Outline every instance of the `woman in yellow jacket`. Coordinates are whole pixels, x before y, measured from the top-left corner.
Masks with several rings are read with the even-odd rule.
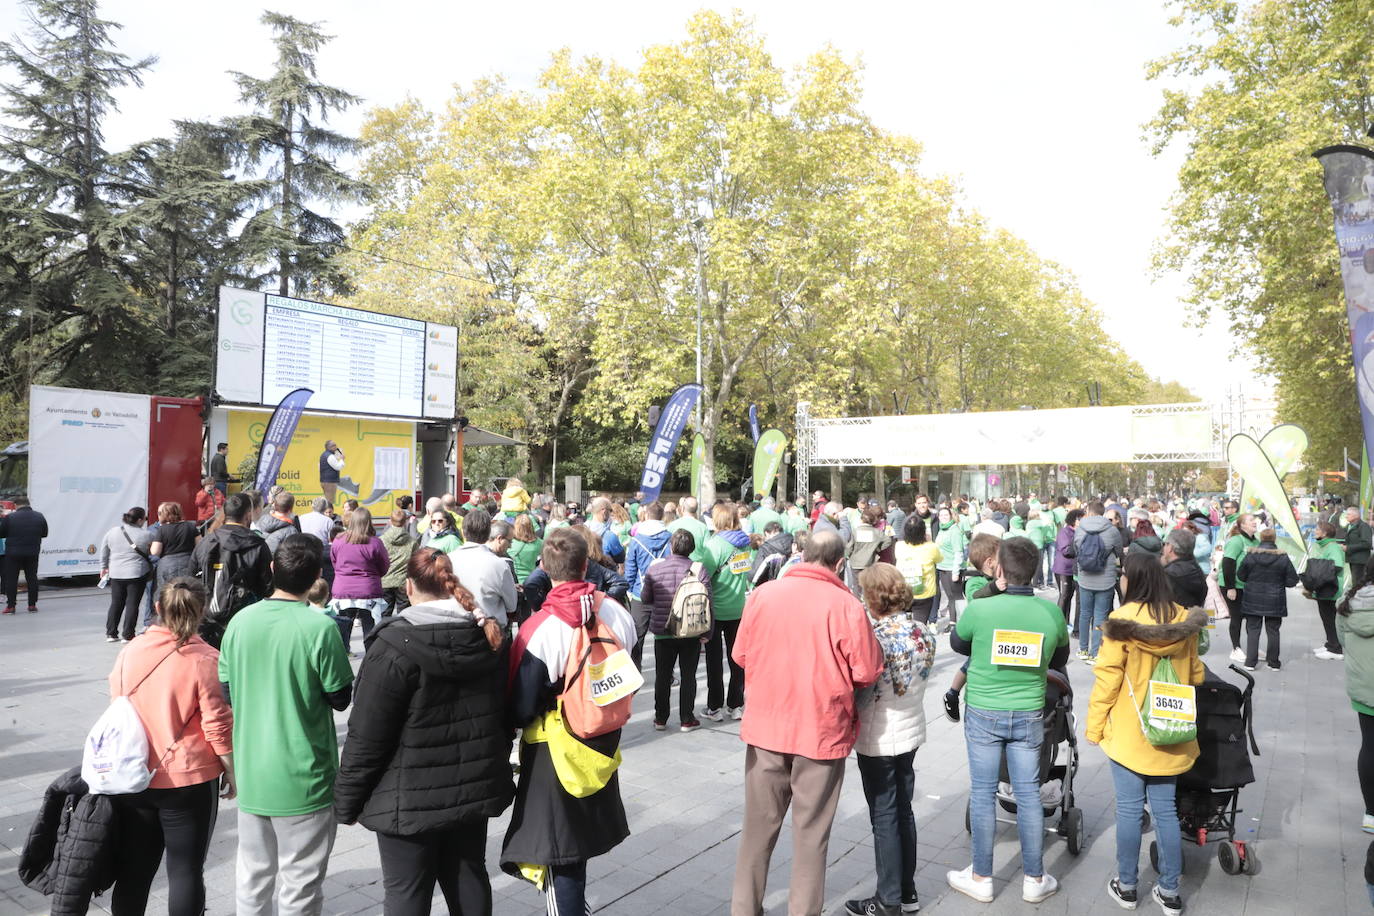
[[[1139,708],[1159,659],[1168,658],[1180,684],[1199,685],[1206,673],[1198,655],[1198,636],[1207,623],[1206,612],[1198,608],[1189,610],[1173,603],[1168,578],[1157,557],[1143,553],[1127,554],[1122,577],[1123,603],[1105,622],[1084,738],[1091,744],[1099,744],[1110,760],[1116,796],[1117,876],[1109,881],[1108,892],[1124,909],[1136,908],[1143,805],[1147,799],[1155,821],[1161,873],[1150,895],[1168,915],[1183,912],[1179,888],[1182,865],[1181,838],[1175,803],[1176,777],[1191,768],[1199,752],[1197,741],[1157,746],[1146,740]]]

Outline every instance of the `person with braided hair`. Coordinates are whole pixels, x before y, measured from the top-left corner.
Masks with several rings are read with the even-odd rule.
[[[359,823],[376,833],[382,868],[386,913],[398,916],[429,913],[435,884],[439,886],[451,913],[491,914],[492,894],[485,861],[487,821],[505,810],[515,795],[509,760],[511,737],[504,724],[506,713],[505,688],[509,649],[498,621],[485,616],[471,592],[459,581],[449,557],[442,550],[421,547],[408,559],[405,589],[411,606],[382,621],[367,637],[335,790],[335,816],[341,824]]]

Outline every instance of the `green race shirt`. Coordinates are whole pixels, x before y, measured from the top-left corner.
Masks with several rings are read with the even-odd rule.
[[[737,620],[741,618],[747,594],[753,551],[748,547],[738,548],[717,534],[706,539],[704,565],[711,577],[712,597],[712,606],[715,618],[719,620]]]
[[[1239,566],[1249,548],[1257,545],[1258,541],[1241,534],[1232,535],[1226,542],[1223,551],[1223,559],[1230,558],[1234,560],[1236,565],[1236,577],[1234,582],[1220,584],[1223,589],[1234,588],[1244,590],[1245,582],[1239,578]]]
[[[684,516],[676,520],[667,526],[670,532],[675,532],[679,530],[686,530],[693,534],[697,545],[689,558],[694,562],[706,562],[705,544],[709,534],[707,526],[699,520],[691,517]]]
[[[775,521],[783,526],[784,531],[787,531],[783,516],[775,511],[761,508],[750,514],[748,518],[751,533],[763,535],[766,526],[770,523]]]
[[[794,535],[809,530],[809,521],[804,515],[789,513],[783,517],[784,528],[788,533]]]
[[[997,711],[1041,710],[1045,700],[1045,673],[1052,654],[1070,641],[1067,624],[1057,605],[1047,600],[1027,595],[1005,594],[972,601],[959,616],[956,628],[958,635],[972,644],[965,699],[970,707]]]
[[[324,696],[349,686],[354,676],[336,623],[300,602],[270,598],[243,609],[230,621],[220,650],[219,678],[229,684],[234,717],[233,742],[239,809],[260,816],[293,816],[311,813],[332,805],[338,751],[333,711]]]

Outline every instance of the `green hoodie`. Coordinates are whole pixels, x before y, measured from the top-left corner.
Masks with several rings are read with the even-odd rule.
[[[963,531],[958,523],[952,521],[941,524],[939,532],[935,540],[936,544],[941,548],[942,558],[936,565],[938,570],[957,571],[964,565],[967,540]]]

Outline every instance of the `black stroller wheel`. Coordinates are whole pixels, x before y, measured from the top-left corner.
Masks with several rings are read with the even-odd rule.
[[[1241,873],[1243,866],[1237,847],[1232,840],[1222,840],[1218,846],[1218,861],[1223,872],[1229,875],[1236,875]]]
[[[1064,813],[1063,818],[1064,824],[1063,829],[1066,837],[1067,847],[1071,855],[1078,856],[1084,847],[1085,835],[1084,817],[1081,810],[1076,808],[1068,808]]]
[[[1260,865],[1260,861],[1257,855],[1255,843],[1246,843],[1244,849],[1245,854],[1242,863],[1242,872],[1246,875],[1254,875],[1258,873]]]
[[[1150,832],[1152,828],[1152,821],[1150,813],[1148,810],[1142,810],[1141,819],[1141,830],[1142,834]]]
[[[966,833],[971,835],[971,801],[966,804],[964,823]]]
[[[1151,841],[1149,852],[1150,863],[1153,870],[1158,874],[1160,873],[1159,854],[1159,847],[1157,841]]]

